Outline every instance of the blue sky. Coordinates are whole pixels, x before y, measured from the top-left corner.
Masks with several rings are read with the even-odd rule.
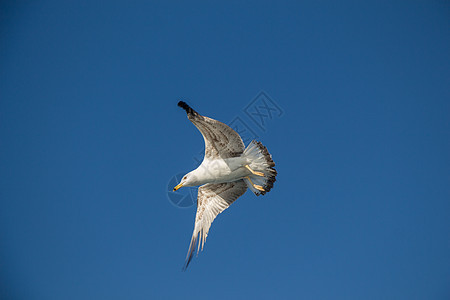
[[[308,299],[448,299],[450,295],[450,63],[450,5],[444,1],[383,1],[375,3],[356,1],[224,2],[80,1],[32,1],[2,3],[0,23],[0,280],[1,299],[211,299],[287,298]],[[204,140],[176,104],[183,99],[200,113],[227,123],[238,118],[240,125],[253,132],[272,154],[279,174],[273,190],[262,198],[248,192],[214,221],[204,251],[191,264],[187,272],[181,272],[193,228],[195,207],[178,208],[169,199],[167,187],[174,175],[192,170]],[[281,112],[266,118],[261,128],[251,118],[262,90]]]

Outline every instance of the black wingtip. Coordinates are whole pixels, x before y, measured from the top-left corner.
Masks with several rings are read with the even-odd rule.
[[[200,115],[185,102],[183,101],[179,101],[178,104],[178,106],[184,109],[188,115],[188,116],[190,115],[196,116]]]
[[[189,255],[189,256],[185,262],[185,263],[182,268],[182,272],[185,272],[187,269],[193,257],[193,253],[192,251]]]
[[[182,272],[186,272],[187,269],[192,258],[190,258],[189,261],[186,262],[182,268],[181,272],[182,270]]]
[[[186,110],[190,108],[188,104],[183,101],[179,101],[178,104],[178,106]]]
[[[196,113],[187,103],[183,101],[179,101],[178,104],[178,106],[182,108],[189,114],[196,114]]]
[[[199,238],[198,234],[193,234],[189,247],[188,253],[186,258],[185,263],[182,269],[183,272],[186,271],[193,257],[195,250],[195,249],[201,238],[201,235]],[[197,253],[198,255],[198,252]]]

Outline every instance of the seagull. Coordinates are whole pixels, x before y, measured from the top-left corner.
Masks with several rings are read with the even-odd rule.
[[[195,248],[197,248],[197,255],[203,249],[209,230],[214,219],[249,189],[257,196],[265,194],[271,190],[276,179],[277,172],[274,168],[275,164],[266,147],[259,142],[254,140],[246,147],[238,133],[224,123],[201,115],[181,100],[177,105],[186,111],[188,119],[196,126],[203,136],[205,144],[205,151],[204,158],[199,167],[183,176],[179,184],[174,187],[173,191],[186,187],[198,186],[197,209],[194,228],[183,270],[186,270],[192,259]]]

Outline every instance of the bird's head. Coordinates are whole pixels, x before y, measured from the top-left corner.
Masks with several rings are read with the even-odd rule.
[[[173,191],[175,191],[182,187],[188,187],[197,185],[196,181],[198,180],[192,171],[183,176],[183,177],[178,185],[173,188]]]

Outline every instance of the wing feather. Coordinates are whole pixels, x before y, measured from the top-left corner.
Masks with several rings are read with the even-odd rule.
[[[242,179],[237,181],[217,184],[206,184],[200,187],[198,191],[197,206],[197,210],[194,229],[188,252],[183,270],[186,270],[193,256],[196,246],[197,248],[197,255],[200,250],[202,250],[212,223],[217,216],[226,209],[247,190],[247,185]]]
[[[243,153],[245,146],[239,134],[227,125],[219,121],[203,116],[199,114],[183,101],[181,101],[177,104],[187,112],[188,118],[198,129],[201,133],[205,142],[205,158],[215,158],[219,157],[223,158],[227,158],[239,156]]]

